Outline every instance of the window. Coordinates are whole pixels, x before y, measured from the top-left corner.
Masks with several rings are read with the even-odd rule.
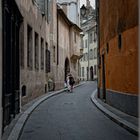
[[[50,10],[51,12],[50,5],[50,0],[45,0],[45,15],[48,23],[50,20]]]
[[[87,53],[85,53],[85,61],[87,61]]]
[[[87,38],[85,41],[85,47],[86,49],[88,44],[87,43]]]
[[[45,84],[45,93],[47,93],[47,84]]]
[[[84,48],[84,40],[82,38],[81,43],[81,48]]]
[[[97,38],[97,34],[98,33],[94,32],[94,42],[96,42]]]
[[[41,39],[41,68],[43,71],[44,67],[44,41],[42,37]]]
[[[22,95],[22,96],[26,96],[26,86],[24,84],[21,89]]]
[[[118,36],[118,48],[121,49],[122,45],[122,35],[120,33]]]
[[[24,38],[23,40],[24,36],[24,28],[23,24],[21,24],[20,31],[20,39],[19,37],[20,41],[19,40],[20,45],[19,43],[20,49],[20,65],[23,69],[24,67]]]
[[[76,32],[74,32],[74,40],[76,44]]]
[[[83,61],[87,60],[86,59],[86,54],[83,54]]]
[[[98,58],[97,57],[97,48],[94,48],[94,59]]]
[[[46,73],[49,73],[50,71],[50,51],[48,49],[48,44],[46,43],[45,57],[46,59],[45,58],[46,69]]]
[[[53,46],[53,61],[55,64],[55,58],[56,60],[55,55],[55,46]]]
[[[93,58],[93,49],[90,49],[89,55],[89,59],[92,60]]]
[[[32,0],[33,4],[35,4],[41,12],[44,17],[44,14],[46,18],[49,23],[50,17],[50,0]]]
[[[107,55],[109,52],[109,43],[107,43],[106,46],[107,47],[106,49]]]
[[[30,69],[32,69],[33,65],[33,54],[32,53],[33,51],[32,40],[33,42],[32,37],[32,29],[28,24],[27,27],[27,67]]]
[[[82,67],[82,77],[84,77],[84,67]]]
[[[80,66],[79,75],[81,77],[82,77],[81,73],[82,69]]]
[[[86,67],[87,69],[86,68],[87,72],[87,76],[88,74],[88,67]]]
[[[90,43],[92,43],[92,37],[93,39],[92,33],[90,33]]]
[[[35,31],[35,69],[38,70],[39,70],[39,38],[37,33]]]
[[[98,66],[94,65],[94,74],[97,75],[97,67]]]

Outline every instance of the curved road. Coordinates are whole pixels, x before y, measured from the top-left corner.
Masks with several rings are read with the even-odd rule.
[[[24,127],[19,140],[136,140],[139,138],[134,135],[130,133],[126,130],[115,123],[108,118],[101,112],[97,109],[95,105],[91,102],[90,97],[92,93],[96,88],[96,83],[94,82],[87,82],[87,83],[79,87],[75,88],[73,93],[68,93],[66,92],[52,97],[45,101],[36,108],[32,113],[28,119]]]

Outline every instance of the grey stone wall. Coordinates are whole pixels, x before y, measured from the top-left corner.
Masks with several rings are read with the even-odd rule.
[[[138,117],[138,96],[133,95],[131,94],[132,95],[125,93],[120,93],[115,91],[109,90],[107,90],[106,97],[106,102],[111,105],[124,112],[130,115]]]
[[[112,106],[128,114],[133,116],[138,117],[138,96],[126,93],[121,93],[116,91],[110,90],[106,90],[106,103],[107,103]],[[103,93],[101,88],[100,91],[100,98],[103,99]]]

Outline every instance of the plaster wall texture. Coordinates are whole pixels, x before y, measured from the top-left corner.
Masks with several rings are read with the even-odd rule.
[[[100,8],[99,12],[100,16],[100,54],[105,56],[105,67],[106,83],[106,87],[107,89],[111,89],[117,91],[124,92],[124,95],[128,93],[134,95],[138,95],[138,1],[132,0],[129,1],[125,0],[120,0],[118,4],[118,0],[107,0],[106,2],[100,1]],[[102,84],[102,73],[101,71],[102,67],[101,65],[100,74],[100,84]],[[120,34],[121,42],[121,49],[118,48],[119,44],[119,36]],[[107,54],[107,42],[109,47],[109,51]]]
[[[46,85],[48,80],[48,76],[45,71],[45,51],[47,48],[50,49],[49,47],[50,45],[50,35],[49,33],[50,29],[50,25],[48,21],[47,23],[46,17],[42,15],[35,4],[33,4],[32,0],[23,0],[21,1],[17,1],[18,6],[21,13],[23,17],[23,28],[21,32],[20,37],[23,37],[24,40],[21,45],[22,45],[24,52],[23,58],[24,60],[24,66],[21,67],[20,76],[20,85],[21,95],[22,93],[22,88],[25,84],[26,88],[26,97],[25,95],[22,99],[22,104],[24,104],[28,102],[38,96],[45,93],[45,85]],[[28,69],[30,68],[27,66],[27,28],[29,25],[32,29],[32,69]],[[35,31],[38,35],[39,40],[38,49],[38,60],[39,68],[37,71],[35,68],[35,54],[34,56],[35,50]],[[41,66],[41,37],[43,40],[44,52],[44,68],[42,71]],[[46,45],[47,43],[47,47]]]
[[[102,45],[111,39],[116,36],[116,34],[123,32],[128,29],[131,28],[132,28],[138,25],[138,0],[120,0],[118,3],[118,0],[106,0],[106,2],[102,1],[100,1],[100,7],[99,14],[100,20],[100,43],[102,48]]]

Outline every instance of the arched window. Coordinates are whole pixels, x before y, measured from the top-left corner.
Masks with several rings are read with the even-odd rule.
[[[90,49],[89,55],[89,59],[91,59],[92,61],[93,57],[93,49]]]
[[[27,86],[23,85],[21,91],[22,89],[22,96],[26,96],[26,87]]]

